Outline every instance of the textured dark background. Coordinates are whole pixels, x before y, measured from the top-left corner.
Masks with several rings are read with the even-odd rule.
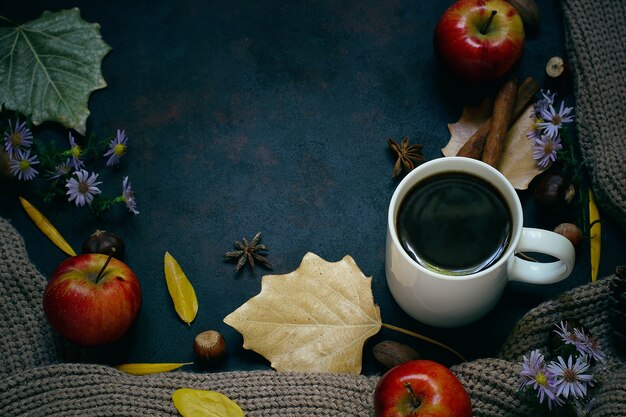
[[[478,103],[491,88],[472,89],[454,82],[437,67],[432,48],[432,35],[437,19],[452,2],[356,1],[277,2],[273,1],[113,1],[4,1],[0,14],[20,23],[36,18],[45,10],[55,11],[78,6],[85,21],[100,23],[103,38],[113,49],[103,62],[103,74],[109,87],[91,95],[88,131],[104,136],[124,128],[129,138],[129,151],[118,170],[102,172],[104,194],[118,194],[122,176],[128,175],[134,187],[141,215],[134,217],[120,206],[98,221],[84,208],[76,208],[61,200],[46,206],[31,187],[4,179],[0,187],[0,215],[9,219],[24,236],[30,257],[45,277],[66,257],[38,231],[19,206],[16,195],[20,192],[42,210],[76,249],[96,227],[122,234],[127,244],[126,261],[140,277],[144,294],[142,310],[134,329],[117,345],[93,351],[100,362],[192,362],[192,340],[197,333],[210,328],[224,334],[230,351],[220,370],[261,369],[269,367],[265,358],[241,348],[242,337],[221,320],[260,290],[261,275],[295,270],[308,250],[332,262],[350,254],[372,282],[375,301],[380,305],[383,321],[440,339],[472,359],[493,356],[517,320],[536,304],[589,280],[588,244],[580,246],[574,275],[562,283],[541,287],[511,282],[496,309],[476,323],[458,329],[435,329],[414,321],[399,309],[389,294],[384,275],[384,251],[387,204],[397,183],[391,176],[394,159],[387,146],[387,137],[421,143],[427,159],[437,158],[450,137],[446,125],[459,119],[464,104]],[[532,75],[544,86],[544,65],[551,56],[564,54],[563,30],[558,1],[538,0],[543,15],[539,31],[527,38],[524,54],[515,72],[519,79]],[[196,289],[201,309],[190,328],[176,317],[163,277],[163,254],[168,250],[180,263]],[[222,258],[236,240],[251,237],[260,230],[275,269],[235,272],[234,264]],[[389,338],[411,344],[426,357],[451,365],[457,360],[441,350],[384,329],[364,348],[364,373],[381,372],[371,353],[372,345]],[[600,276],[609,275],[623,258],[626,241],[608,222],[604,227]],[[525,226],[552,228],[555,224],[535,209],[531,190],[519,193],[525,209]],[[64,143],[68,134],[49,123],[34,131],[37,136]],[[575,213],[564,213],[562,220],[575,220]],[[568,105],[574,105],[572,95],[565,95]]]

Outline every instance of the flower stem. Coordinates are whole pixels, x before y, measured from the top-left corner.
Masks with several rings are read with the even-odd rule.
[[[383,323],[382,322],[382,327],[392,330],[400,332],[419,339],[430,343],[445,349],[452,353],[458,357],[466,363],[467,359],[455,350],[440,342],[431,338],[422,335],[399,327]]]
[[[492,10],[490,15],[486,23],[481,27],[480,32],[483,35],[485,35],[496,14],[497,14],[497,10]]]

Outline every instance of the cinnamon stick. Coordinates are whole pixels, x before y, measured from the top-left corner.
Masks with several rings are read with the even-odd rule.
[[[481,126],[470,138],[459,151],[456,155],[477,159],[481,159],[486,141],[490,130],[491,118],[488,118]],[[516,96],[514,108],[509,127],[520,117],[539,89],[539,86],[536,82],[533,77],[527,77],[520,85]]]
[[[494,103],[494,107],[491,119],[489,131],[483,152],[482,161],[494,167],[496,167],[500,157],[503,145],[509,126],[514,108],[517,92],[517,83],[515,79],[511,78],[500,89]]]

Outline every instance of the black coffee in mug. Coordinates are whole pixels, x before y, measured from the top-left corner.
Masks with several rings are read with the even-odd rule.
[[[396,228],[399,239],[406,252],[417,262],[426,268],[448,275],[466,275],[483,270],[495,263],[506,250],[510,240],[512,231],[512,218],[506,203],[498,190],[486,181],[470,174],[449,172],[432,176],[416,184],[406,195],[400,205],[396,220]]]

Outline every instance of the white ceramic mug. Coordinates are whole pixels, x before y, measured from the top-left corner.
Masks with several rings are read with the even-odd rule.
[[[476,320],[493,308],[498,301],[508,281],[519,281],[536,284],[548,284],[560,281],[568,277],[572,271],[575,259],[575,250],[570,241],[558,234],[544,230],[523,227],[523,215],[520,201],[515,190],[507,179],[496,169],[478,160],[460,157],[446,157],[429,161],[412,170],[398,185],[391,199],[388,212],[386,250],[386,275],[389,288],[395,300],[404,311],[420,322],[439,327],[451,327],[463,325]],[[403,248],[396,229],[396,218],[402,201],[416,183],[441,173],[466,173],[485,180],[499,191],[509,210],[512,223],[510,241],[507,248],[497,261],[487,268],[467,275],[451,276],[428,269],[416,262]],[[557,261],[544,263],[525,260],[514,255],[519,252],[543,253],[555,257]]]

